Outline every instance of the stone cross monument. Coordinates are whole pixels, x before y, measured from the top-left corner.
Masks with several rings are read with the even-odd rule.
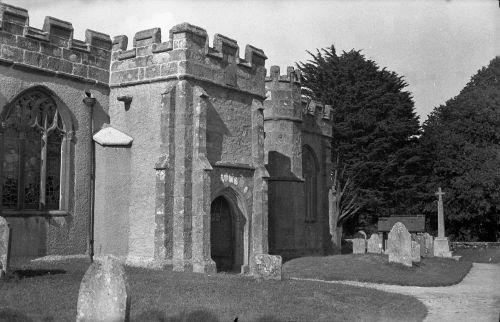
[[[434,193],[438,196],[438,237],[443,238],[445,237],[444,218],[443,196],[446,193],[442,192],[441,187],[439,187],[438,192]]]
[[[439,257],[451,257],[452,255],[449,249],[448,237],[445,237],[444,218],[443,195],[446,194],[442,192],[441,187],[439,187],[438,192],[434,193],[438,196],[438,235],[434,241],[434,256]]]

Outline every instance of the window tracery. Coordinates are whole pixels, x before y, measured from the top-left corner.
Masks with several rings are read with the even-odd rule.
[[[1,182],[2,186],[2,209],[15,210],[56,210],[61,208],[61,166],[63,146],[63,140],[72,134],[67,130],[54,100],[45,92],[38,90],[32,90],[23,94],[12,104],[7,107],[1,114],[3,147],[2,174]]]

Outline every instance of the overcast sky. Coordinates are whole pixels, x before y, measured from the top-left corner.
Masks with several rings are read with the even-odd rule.
[[[307,50],[312,51],[333,45],[339,50],[361,49],[366,57],[404,76],[413,95],[417,112],[423,121],[434,108],[459,93],[474,73],[500,53],[500,10],[498,0],[402,0],[272,1],[226,1],[94,0],[4,0],[4,2],[29,9],[30,26],[41,28],[47,15],[71,22],[75,30],[75,38],[84,39],[85,28],[91,29],[115,36],[123,34],[129,36],[129,45],[137,31],[154,27],[162,27],[163,40],[168,40],[168,30],[177,23],[186,22],[197,25],[207,30],[211,41],[216,32],[237,40],[242,54],[247,43],[263,49],[268,57],[266,66],[279,65],[283,68],[296,62],[308,59]]]

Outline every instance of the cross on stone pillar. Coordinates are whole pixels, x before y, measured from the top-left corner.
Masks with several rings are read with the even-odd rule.
[[[441,187],[439,187],[438,192],[434,193],[438,196],[438,237],[445,237],[444,215],[444,211],[443,202],[442,196],[446,193],[442,192]]]

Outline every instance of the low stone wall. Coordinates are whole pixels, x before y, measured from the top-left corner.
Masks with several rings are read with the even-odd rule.
[[[450,244],[450,248],[453,252],[453,250],[463,249],[467,249],[474,248],[472,249],[483,248],[500,248],[500,242],[451,242]]]

